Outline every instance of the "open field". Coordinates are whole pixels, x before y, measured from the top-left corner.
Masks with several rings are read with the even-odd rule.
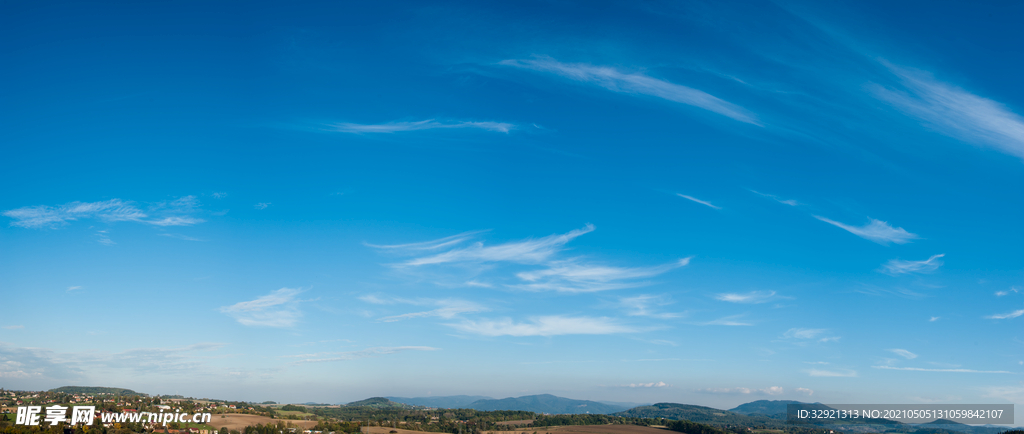
[[[502,425],[526,425],[530,424],[534,422],[534,419],[531,419],[527,420],[522,420],[504,421],[498,422],[495,424]]]
[[[226,426],[229,430],[240,430],[247,426],[253,426],[258,424],[269,425],[275,425],[279,422],[284,422],[286,426],[299,427],[306,429],[314,427],[317,423],[316,421],[289,420],[285,419],[274,419],[264,416],[245,414],[226,414],[222,415],[214,414],[209,425],[219,429]]]
[[[294,415],[292,416],[302,417],[315,416],[315,414],[306,412],[298,411],[289,411],[275,410],[276,414],[283,416],[289,416]]]
[[[485,431],[485,434],[564,434],[668,434],[672,432],[663,428],[632,425],[609,424],[607,425],[556,426],[550,427],[524,428],[519,430],[511,431]],[[371,434],[388,434],[387,433],[373,433]]]
[[[361,427],[361,434],[388,434],[392,431],[396,431],[400,434],[428,434],[422,431],[409,430],[398,428],[384,427],[380,427],[372,426],[370,427],[365,426]],[[431,434],[444,434],[442,433],[428,433]]]

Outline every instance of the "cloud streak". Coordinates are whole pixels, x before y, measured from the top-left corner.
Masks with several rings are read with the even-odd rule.
[[[932,255],[928,260],[916,261],[908,261],[896,259],[891,260],[882,266],[881,272],[894,276],[902,274],[918,273],[921,274],[935,272],[944,263],[939,259],[945,256],[944,254]]]
[[[574,261],[563,261],[554,263],[546,269],[518,273],[516,276],[529,283],[511,286],[514,288],[535,291],[554,291],[572,293],[582,293],[636,287],[646,283],[635,281],[638,279],[656,276],[689,264],[691,258],[684,258],[675,262],[651,267],[616,267],[585,264]]]
[[[588,224],[584,228],[571,231],[565,234],[547,236],[539,239],[531,239],[492,246],[485,246],[482,242],[478,242],[468,247],[456,249],[436,255],[413,259],[403,265],[416,266],[464,262],[498,262],[539,263],[543,262],[559,251],[568,242],[595,229],[593,225]]]
[[[837,341],[842,338],[838,336],[822,336],[828,333],[829,329],[790,328],[783,334],[783,338],[788,339],[793,339],[805,341],[809,341],[813,340],[819,343],[824,343]]]
[[[613,319],[605,317],[573,317],[556,315],[531,318],[525,322],[517,323],[508,318],[495,320],[467,321],[447,325],[466,333],[490,337],[507,336],[521,337],[534,336],[542,336],[546,337],[562,335],[600,335],[638,332],[638,329],[624,325]]]
[[[784,391],[783,387],[775,386],[765,388],[747,388],[743,387],[729,388],[713,388],[697,389],[696,392],[716,394],[741,395],[749,395],[753,394],[758,395],[781,395]]]
[[[553,74],[579,82],[596,85],[614,92],[638,95],[646,95],[701,108],[745,123],[762,126],[754,114],[740,106],[723,100],[700,90],[658,79],[639,73],[624,73],[610,67],[589,65],[580,63],[562,63],[550,58],[525,59],[512,59],[499,62],[500,65]]]
[[[753,190],[748,190],[761,196],[769,198],[779,203],[785,204],[791,206],[797,206],[801,204],[795,200],[788,199],[786,200],[782,199],[777,196],[771,194],[763,193]]]
[[[677,313],[654,312],[654,305],[664,305],[668,303],[663,296],[642,295],[639,296],[621,298],[618,303],[626,310],[626,314],[630,316],[650,317],[654,318],[665,319],[678,318],[683,316],[683,314]]]
[[[438,308],[432,310],[402,314],[381,318],[380,321],[387,322],[395,322],[410,319],[432,317],[437,317],[447,319],[451,319],[462,314],[483,312],[491,310],[481,304],[465,300],[455,299],[429,300],[410,300],[396,299],[397,302],[407,304],[436,306]],[[365,298],[364,301],[370,301]]]
[[[913,359],[918,357],[917,355],[907,350],[903,349],[891,349],[887,350],[907,359]]]
[[[829,370],[811,369],[806,371],[809,376],[816,377],[857,377],[857,372],[853,370]]]
[[[688,195],[677,193],[678,196],[696,203],[704,205],[717,210],[721,210],[721,207],[712,204],[706,201],[701,200]]]
[[[468,272],[472,274],[460,278],[456,285],[486,288],[501,286],[506,288],[532,292],[551,291],[569,293],[587,293],[645,286],[652,283],[644,280],[688,265],[692,257],[687,257],[665,264],[643,267],[622,267],[598,264],[580,258],[558,259],[557,255],[566,249],[565,245],[576,238],[595,230],[594,225],[588,224],[584,227],[567,233],[489,245],[482,242],[470,242],[475,231],[424,242],[389,245],[365,244],[387,253],[415,256],[392,266],[405,273]],[[524,265],[538,267],[515,272],[514,276],[518,281],[509,282],[508,277],[478,280],[480,274],[497,269],[501,266],[511,266],[522,270]]]
[[[984,317],[990,319],[1011,319],[1015,318],[1020,317],[1024,314],[1024,309],[1020,309],[1022,310],[1017,310],[1009,313],[1003,314],[995,314]]]
[[[700,325],[711,325],[734,326],[751,326],[754,324],[743,322],[737,320],[744,315],[733,315],[702,323]]]
[[[441,349],[427,346],[399,346],[397,347],[374,347],[356,351],[323,353],[298,355],[288,357],[304,358],[295,362],[295,364],[310,363],[317,363],[354,360],[381,356],[406,351],[438,351]]]
[[[391,245],[379,245],[364,243],[365,246],[387,250],[395,250],[418,251],[435,250],[460,244],[472,238],[472,236],[486,231],[469,231],[443,238],[422,242]]]
[[[892,89],[874,85],[871,90],[875,97],[892,105],[906,114],[922,121],[943,134],[973,143],[988,146],[1024,159],[1024,118],[1014,113],[1001,103],[975,95],[961,88],[936,80],[927,72],[902,68],[883,62],[888,69],[902,81],[903,89]]]
[[[234,318],[241,324],[248,326],[279,327],[289,327],[294,325],[302,315],[298,308],[297,295],[302,292],[300,289],[282,288],[250,301],[243,301],[230,306],[223,306],[219,311]]]
[[[988,371],[968,369],[951,369],[929,368],[901,367],[885,366],[872,366],[873,369],[879,369],[905,371],[930,372],[939,372],[962,373],[972,373],[995,374],[1013,374],[1009,371]]]
[[[815,215],[814,217],[817,219],[843,229],[860,237],[883,245],[888,245],[889,243],[904,244],[920,237],[901,228],[894,228],[886,222],[874,219],[870,219],[869,223],[863,226],[852,226],[823,217]]]
[[[744,294],[736,293],[727,293],[717,294],[714,298],[721,301],[736,303],[741,303],[756,304],[768,302],[776,295],[776,291],[753,291]]]
[[[471,121],[439,122],[433,119],[423,120],[424,121],[406,122],[392,122],[381,124],[369,124],[339,123],[327,125],[331,131],[347,133],[390,133],[438,129],[480,129],[488,131],[506,133],[517,128],[515,124],[500,122],[475,122]]]
[[[95,202],[81,202],[77,201],[55,206],[42,205],[26,207],[5,211],[0,214],[13,219],[11,226],[35,229],[49,228],[53,229],[68,225],[70,222],[86,219],[94,219],[106,222],[118,222],[125,221],[141,223],[164,227],[173,226],[190,226],[206,221],[189,215],[198,207],[198,200],[193,196],[185,196],[172,201],[153,204],[147,212],[136,206],[134,202],[117,199]],[[157,214],[154,219],[150,214]]]
[[[654,388],[669,387],[669,385],[662,381],[657,382],[643,383],[632,383],[627,385],[623,385],[620,387],[637,388]]]

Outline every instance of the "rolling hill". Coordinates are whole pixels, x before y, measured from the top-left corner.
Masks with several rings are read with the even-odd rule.
[[[415,406],[403,403],[395,402],[383,397],[374,397],[345,404],[345,407],[367,407],[383,409],[410,409]]]
[[[787,419],[787,406],[790,404],[800,404],[825,409],[829,407],[818,403],[813,404],[790,400],[760,400],[746,403],[729,410],[732,412],[747,415],[761,414],[776,419]]]
[[[612,414],[616,416],[647,418],[662,418],[678,420],[688,420],[693,422],[708,423],[741,424],[751,425],[762,424],[770,419],[764,416],[749,416],[724,410],[701,406],[672,403],[658,403],[647,406],[641,406]]]
[[[469,408],[468,406],[474,402],[482,400],[492,400],[493,398],[485,396],[454,395],[456,396],[426,397],[411,398],[395,397],[385,397],[394,402],[411,405],[438,408]]]
[[[55,392],[71,394],[79,394],[92,395],[103,394],[123,396],[130,395],[138,395],[147,396],[129,389],[108,387],[67,386],[61,387],[49,390],[49,392]]]
[[[494,399],[484,399],[470,403],[466,408],[484,411],[508,410],[531,411],[537,413],[560,414],[608,414],[622,411],[626,408],[593,401],[568,399],[548,394],[524,396],[516,398]]]

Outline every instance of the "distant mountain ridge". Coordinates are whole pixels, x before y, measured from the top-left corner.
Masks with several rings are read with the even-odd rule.
[[[484,400],[492,400],[493,398],[486,396],[455,395],[453,396],[426,397],[407,398],[401,397],[385,397],[394,402],[411,405],[438,408],[470,408],[469,405],[477,401]]]
[[[791,400],[759,400],[746,403],[729,410],[732,412],[747,415],[761,414],[776,419],[787,419],[787,406],[791,404],[798,404],[808,406],[805,408],[813,408],[828,409],[829,407],[819,403],[807,403]]]
[[[750,424],[761,424],[770,419],[764,416],[749,416],[725,410],[702,406],[673,403],[657,403],[651,405],[637,407],[612,414],[614,416],[618,416],[642,418],[663,418],[677,420],[687,420],[692,422],[705,423]]]
[[[536,413],[559,414],[609,414],[626,410],[624,407],[606,404],[594,401],[569,399],[547,394],[524,396],[515,398],[493,399],[484,399],[470,403],[466,408],[484,411],[508,410],[531,411]]]
[[[132,395],[149,396],[132,390],[123,388],[103,387],[77,386],[64,386],[49,390],[49,392],[54,392],[70,394],[84,394],[88,395],[107,394],[121,396]]]
[[[381,397],[373,397],[367,399],[351,402],[344,405],[347,407],[369,407],[376,408],[399,409],[403,409],[412,408],[412,405],[392,401],[387,398]]]

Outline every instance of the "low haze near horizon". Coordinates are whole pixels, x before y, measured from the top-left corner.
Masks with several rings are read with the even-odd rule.
[[[6,187],[0,198],[0,388],[38,390],[68,385],[124,387],[147,393],[260,401],[341,403],[376,396],[484,395],[498,398],[546,393],[577,399],[698,404],[724,408],[763,398],[837,403],[1024,403],[1024,91],[1020,2],[753,2],[738,3],[287,3],[7,3],[0,7],[0,41],[4,50],[0,177]]]

